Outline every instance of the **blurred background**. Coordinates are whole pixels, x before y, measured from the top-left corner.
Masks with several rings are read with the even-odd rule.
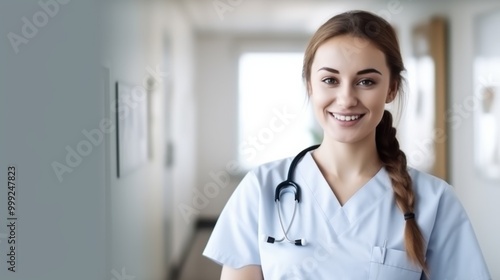
[[[17,167],[17,272],[9,272],[7,240],[13,234],[7,227],[7,191],[1,192],[0,279],[141,279],[204,280],[219,279],[220,267],[200,255],[220,211],[244,174],[259,163],[294,155],[306,146],[320,141],[322,136],[312,117],[301,78],[302,56],[311,35],[322,23],[335,14],[354,9],[370,11],[387,19],[397,30],[407,71],[404,105],[390,107],[398,116],[399,137],[411,165],[445,179],[453,185],[471,220],[493,279],[500,279],[500,219],[494,215],[500,211],[500,82],[500,3],[496,1],[442,1],[380,0],[375,1],[319,0],[169,0],[113,1],[42,0],[19,3],[0,2],[1,61],[0,76],[0,157],[2,185],[7,186],[7,167]]]

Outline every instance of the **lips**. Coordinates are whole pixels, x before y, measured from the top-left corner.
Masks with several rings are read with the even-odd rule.
[[[330,113],[335,119],[340,121],[345,122],[355,121],[359,119],[365,115],[363,114],[349,114],[351,115],[345,114],[338,114]]]

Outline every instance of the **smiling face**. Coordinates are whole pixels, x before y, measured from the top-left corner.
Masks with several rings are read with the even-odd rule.
[[[329,137],[338,142],[347,143],[356,143],[366,141],[375,141],[375,130],[383,115],[385,104],[392,101],[397,87],[391,82],[390,71],[387,65],[385,54],[369,41],[363,41],[350,35],[340,35],[332,38],[324,42],[317,50],[311,67],[309,89],[310,98],[316,118],[323,129],[325,137]]]

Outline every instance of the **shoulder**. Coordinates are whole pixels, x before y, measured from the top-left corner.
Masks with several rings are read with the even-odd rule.
[[[280,182],[285,180],[287,176],[291,161],[293,160],[293,157],[288,157],[286,158],[280,159],[265,163],[258,166],[252,169],[248,172],[246,177],[253,177],[259,184],[264,185],[268,183],[274,182],[279,180]]]
[[[293,157],[289,157],[265,163],[253,168],[247,172],[236,188],[234,194],[239,194],[247,196],[259,196],[269,192],[270,189],[274,189],[280,182],[286,180],[289,167]]]
[[[419,193],[423,192],[428,193],[434,193],[432,194],[440,195],[453,187],[444,180],[428,173],[409,167],[408,171],[412,180],[413,187],[416,192]]]
[[[417,198],[417,202],[420,207],[432,208],[433,204],[436,209],[445,207],[446,208],[457,208],[458,212],[463,212],[463,208],[459,199],[455,192],[455,189],[449,183],[442,179],[425,172],[417,170],[418,169],[409,168],[409,172],[412,179],[413,188]]]

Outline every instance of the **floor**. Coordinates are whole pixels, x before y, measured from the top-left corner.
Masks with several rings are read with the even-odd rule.
[[[209,238],[213,228],[199,228],[196,233],[190,252],[188,254],[180,273],[178,280],[219,280],[220,278],[221,266],[202,256],[202,252]]]

